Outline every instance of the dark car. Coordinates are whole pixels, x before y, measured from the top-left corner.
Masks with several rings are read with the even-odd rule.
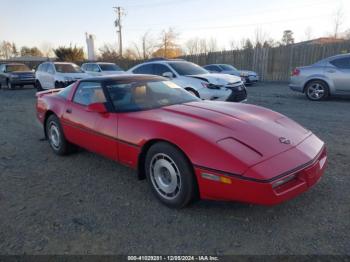
[[[35,85],[35,75],[34,73],[27,65],[19,63],[10,63],[6,64],[1,64],[0,67],[0,89],[2,86],[6,86],[10,89],[11,89],[17,86],[23,87],[25,85]]]

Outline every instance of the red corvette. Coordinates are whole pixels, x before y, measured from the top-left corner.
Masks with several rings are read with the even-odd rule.
[[[162,202],[171,207],[182,207],[198,196],[203,199],[227,200],[269,205],[277,204],[290,199],[306,191],[318,182],[324,171],[327,157],[324,143],[311,132],[283,115],[264,108],[246,104],[206,101],[201,101],[166,79],[161,77],[142,75],[122,75],[82,80],[64,89],[37,93],[37,117],[43,125],[45,134],[54,152],[59,155],[69,154],[77,146],[102,155],[138,170],[139,179],[147,178],[153,192]]]

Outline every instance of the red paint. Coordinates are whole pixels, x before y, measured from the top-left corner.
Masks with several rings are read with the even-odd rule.
[[[66,100],[58,96],[55,92],[49,91],[38,93],[37,110],[38,119],[44,123],[46,113],[50,111],[57,115],[61,122],[67,140],[88,150],[105,156],[133,168],[137,168],[140,152],[146,143],[155,140],[164,140],[177,146],[189,159],[193,165],[199,186],[201,198],[237,201],[268,205],[277,204],[292,198],[306,191],[318,181],[325,170],[327,157],[324,143],[313,134],[293,121],[280,114],[270,110],[252,105],[220,102],[196,102],[145,111],[126,113],[108,113],[99,105],[87,107],[71,102],[76,86]],[[230,178],[233,183],[227,184],[202,178],[201,173],[206,173]],[[279,187],[273,188],[274,182],[293,174],[297,174],[296,178]],[[287,139],[289,143],[280,143],[281,137],[283,142]]]

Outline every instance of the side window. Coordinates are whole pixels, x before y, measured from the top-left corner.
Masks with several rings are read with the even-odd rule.
[[[134,70],[133,71],[134,74],[153,74],[153,64],[145,64],[147,65],[143,65],[139,67]]]
[[[0,66],[0,72],[4,72],[4,65],[2,63]]]
[[[100,72],[100,70],[99,66],[95,64],[91,64],[90,67],[91,65],[90,71],[95,72]]]
[[[47,72],[47,71],[49,64],[45,63],[46,64],[42,64],[41,67],[41,72]]]
[[[78,87],[74,96],[73,101],[74,102],[82,105],[87,106],[94,103],[104,103],[107,101],[106,100],[101,84],[97,82],[81,82]]]
[[[87,64],[83,64],[81,67],[82,70],[87,71]]]
[[[172,72],[172,70],[166,66],[162,64],[154,64],[153,66],[154,74],[157,75],[161,76],[164,74],[162,73],[168,72]]]
[[[350,69],[350,57],[346,57],[344,58],[340,58],[330,61],[330,63],[338,68],[345,69]]]
[[[47,72],[50,74],[54,74],[55,71],[54,70],[53,65],[49,64],[48,63]]]

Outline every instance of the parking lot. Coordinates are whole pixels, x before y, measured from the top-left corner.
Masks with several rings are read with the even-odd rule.
[[[30,88],[19,90],[0,89],[0,253],[9,254],[202,254],[350,254],[350,172],[350,99],[334,99],[323,102],[309,102],[304,95],[291,92],[285,84],[261,84],[248,87],[248,102],[273,109],[295,120],[314,132],[327,143],[329,155],[329,166],[322,180],[310,191],[289,202],[273,207],[266,207],[235,203],[200,201],[185,209],[172,210],[159,203],[152,194],[146,182],[137,180],[134,171],[91,153],[82,151],[68,157],[59,157],[53,154],[47,142],[43,140],[43,132],[35,117],[35,90]]]

